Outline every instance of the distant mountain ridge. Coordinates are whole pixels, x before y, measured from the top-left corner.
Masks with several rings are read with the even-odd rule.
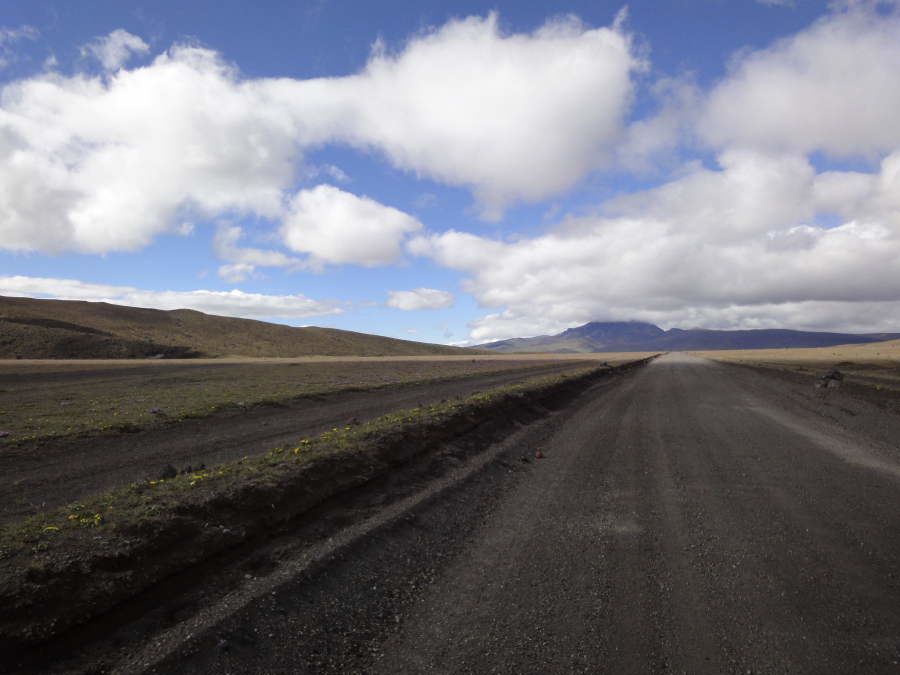
[[[900,334],[857,334],[770,329],[742,330],[673,329],[665,331],[651,323],[633,321],[629,322],[592,322],[552,335],[509,339],[478,345],[479,348],[506,353],[522,352],[577,353],[626,351],[668,351],[821,347],[843,344],[861,344],[900,338]]]
[[[170,358],[231,356],[252,357],[293,357],[317,355],[344,356],[389,356],[471,354],[472,350],[391,338],[337,329],[314,327],[293,327],[253,320],[212,315],[185,309],[169,311],[124,306],[98,302],[51,300],[0,296],[0,358],[66,359],[89,358]]]

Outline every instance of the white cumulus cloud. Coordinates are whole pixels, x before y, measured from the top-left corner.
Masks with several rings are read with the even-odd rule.
[[[299,104],[313,91],[334,105],[335,134],[354,144],[382,150],[396,166],[422,173],[444,183],[472,187],[487,217],[499,217],[506,205],[520,200],[536,201],[570,188],[588,172],[603,164],[620,135],[633,92],[631,74],[644,64],[634,55],[629,37],[617,28],[589,29],[573,18],[552,20],[531,34],[503,34],[496,13],[484,18],[474,17],[450,22],[438,30],[415,38],[397,55],[376,51],[364,70],[356,76],[310,83],[309,89],[289,92]]]
[[[403,291],[390,291],[387,303],[389,307],[408,311],[426,309],[441,309],[451,307],[455,301],[452,293],[436,289],[426,288],[418,288],[413,290]]]
[[[236,73],[209,51],[192,48],[175,48],[144,68],[117,71],[106,80],[81,75],[66,77],[50,73],[6,85],[0,94],[0,247],[11,250],[54,252],[73,250],[89,253],[140,249],[161,233],[174,230],[191,213],[209,217],[226,211],[276,217],[282,212],[282,190],[292,179],[295,150],[292,140],[293,126],[279,110],[270,108],[254,86],[238,82]]]
[[[281,230],[285,244],[293,251],[308,254],[313,266],[347,263],[368,266],[386,265],[397,261],[402,255],[402,243],[407,234],[421,229],[421,223],[406,213],[363,196],[358,196],[325,184],[299,192],[292,200]]]
[[[817,151],[840,157],[872,156],[900,148],[900,127],[896,122],[900,101],[900,17],[895,12],[884,14],[874,10],[867,2],[828,15],[808,28],[767,48],[739,55],[728,76],[711,91],[706,111],[697,123],[701,134],[714,145],[750,147],[770,151],[807,153]]]

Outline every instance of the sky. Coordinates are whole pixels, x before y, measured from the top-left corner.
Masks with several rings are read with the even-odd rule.
[[[643,320],[668,328],[788,328],[863,332],[900,331],[900,3],[866,1],[712,0],[549,2],[313,2],[0,0],[0,295],[90,300],[166,309],[183,308],[302,325],[320,325],[431,342],[466,344],[555,332],[593,320]]]

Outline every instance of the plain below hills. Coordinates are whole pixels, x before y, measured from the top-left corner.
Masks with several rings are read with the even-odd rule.
[[[211,315],[188,309],[168,311],[123,306],[99,302],[51,300],[0,296],[0,358],[42,359],[177,358],[234,356],[249,357],[354,356],[429,356],[470,354],[473,350],[390,338],[336,329],[315,327],[293,327],[260,321]]]
[[[480,348],[503,353],[576,353],[640,351],[645,352],[674,351],[811,348],[837,345],[866,344],[900,338],[900,334],[857,334],[801,331],[782,329],[736,330],[676,329],[664,330],[653,324],[641,322],[591,322],[584,325],[566,330],[559,334],[524,338],[516,338],[479,345]]]

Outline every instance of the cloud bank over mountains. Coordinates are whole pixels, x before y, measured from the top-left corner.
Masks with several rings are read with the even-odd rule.
[[[592,28],[573,18],[555,18],[531,33],[506,34],[496,15],[459,19],[413,37],[396,52],[376,44],[365,67],[350,76],[307,80],[248,78],[210,49],[179,44],[147,60],[149,48],[142,39],[119,30],[85,48],[103,65],[102,72],[66,74],[52,70],[1,86],[0,102],[0,247],[9,251],[94,254],[139,250],[188,221],[219,223],[214,242],[221,277],[236,284],[266,267],[317,271],[340,265],[390,266],[414,255],[457,271],[486,314],[472,325],[473,342],[552,332],[593,319],[642,319],[668,326],[826,328],[844,330],[900,330],[900,18],[897,7],[865,2],[837,7],[801,32],[763,48],[737,52],[723,76],[704,91],[685,74],[658,74],[622,15],[610,27]],[[478,217],[500,224],[440,231],[390,204],[352,191],[352,182],[297,187],[306,156],[328,144],[372,153],[397,170],[470,191]],[[526,237],[506,214],[515,205],[545,203],[583,185],[586,178],[648,169],[663,173],[654,188],[615,195]],[[389,306],[406,309],[453,303],[447,291],[421,288],[390,295]],[[271,248],[244,246],[241,226],[228,224],[244,215],[271,223]],[[650,88],[660,102],[658,112],[637,118],[633,102],[641,87]]]

